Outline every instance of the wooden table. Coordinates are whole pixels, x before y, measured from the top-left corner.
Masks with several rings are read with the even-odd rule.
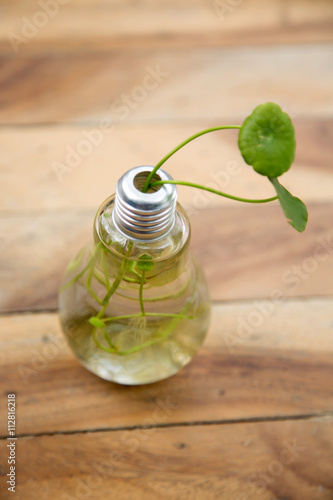
[[[1,499],[79,500],[84,499],[149,500],[326,500],[333,499],[333,199],[332,157],[333,153],[333,9],[331,0],[265,0],[216,1],[54,0],[47,3],[2,0],[0,7],[0,167],[1,194],[0,243],[1,285],[0,299],[1,383]],[[100,203],[113,192],[119,175],[135,165],[154,164],[179,141],[208,126],[241,122],[259,102],[276,101],[291,115],[296,127],[298,147],[295,165],[284,177],[286,187],[307,202],[310,215],[307,231],[300,235],[287,224],[278,205],[246,206],[179,187],[179,198],[191,216],[193,230],[192,249],[206,271],[213,302],[212,323],[205,343],[192,363],[167,381],[140,387],[124,387],[103,381],[86,371],[67,348],[57,322],[57,292],[65,264],[91,235],[93,216]],[[175,177],[213,185],[240,196],[265,197],[274,194],[270,185],[243,162],[237,149],[236,131],[207,135],[184,149],[167,163],[167,170]],[[7,393],[15,393],[17,405],[16,497],[7,490]]]

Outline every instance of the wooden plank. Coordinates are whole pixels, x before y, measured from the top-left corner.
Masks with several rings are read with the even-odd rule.
[[[196,218],[193,234],[193,252],[203,265],[214,300],[232,300],[242,298],[251,298],[270,297],[277,288],[284,298],[295,296],[328,295],[333,293],[333,243],[331,225],[333,214],[331,205],[313,205],[309,205],[310,219],[306,232],[299,234],[284,220],[279,206],[265,206],[263,215],[262,207],[257,206],[253,208],[242,207],[229,210],[209,211]]]
[[[155,2],[151,0],[141,1],[139,5],[129,0],[121,2],[94,1],[90,0],[85,2],[76,0],[57,2],[52,10],[42,9],[39,0],[29,2],[4,0],[0,12],[0,52],[15,56],[14,46],[20,56],[32,53],[83,51],[107,51],[115,47],[137,47],[135,48],[181,46],[192,47],[234,45],[254,43],[293,43],[332,40],[333,15],[330,0],[321,0],[314,3],[309,0],[273,0],[269,3],[262,0],[249,0],[245,2],[233,2],[194,0],[180,3],[175,0]]]
[[[0,318],[1,338],[1,393],[17,393],[17,434],[103,429],[143,425],[149,423],[155,408],[159,405],[167,414],[163,423],[206,422],[268,417],[285,417],[333,412],[333,396],[331,380],[333,365],[332,298],[308,300],[291,300],[274,303],[267,301],[214,305],[211,327],[204,345],[191,363],[176,375],[163,382],[142,386],[130,387],[113,384],[100,379],[86,370],[70,352],[61,334],[57,314],[37,314],[13,315]],[[6,435],[6,422],[3,418],[0,423],[0,435]]]
[[[301,422],[280,422],[167,428],[163,429],[140,429],[129,431],[47,436],[18,440],[17,491],[21,500],[70,500],[82,498],[101,499],[112,497],[121,500],[134,499],[210,500],[226,498],[236,500],[266,500],[279,499],[330,500],[333,494],[332,470],[333,438],[333,419],[315,419]],[[4,492],[4,500],[11,498],[10,492]],[[8,470],[2,457],[3,469]]]
[[[16,127],[0,128],[0,146],[2,153],[0,160],[0,184],[2,188],[0,203],[0,215],[28,215],[32,213],[43,215],[47,212],[67,209],[96,211],[101,202],[114,192],[117,180],[130,168],[138,165],[155,164],[169,151],[187,137],[209,126],[229,123],[223,115],[219,121],[209,123],[198,120],[191,124],[117,125],[110,134],[100,135],[101,143],[91,148],[90,154],[74,158],[75,152],[80,151],[80,145],[90,133],[92,138],[97,133],[93,126],[69,127]],[[263,198],[275,195],[274,191],[267,179],[255,173],[242,159],[237,146],[237,130],[212,133],[200,138],[181,150],[165,164],[164,168],[176,179],[192,181],[247,198]],[[295,118],[297,145],[295,164],[283,178],[285,186],[307,202],[332,202],[333,182],[331,160],[333,153],[333,120],[305,121]],[[238,205],[233,201],[184,187],[179,187],[179,200],[191,214],[201,209]],[[245,113],[238,123],[245,118]]]
[[[70,55],[65,57],[13,58],[0,57],[1,72],[0,83],[0,124],[21,124],[63,122],[93,122],[100,126],[102,120],[108,118],[123,122],[173,121],[186,120],[240,120],[260,102],[273,101],[280,103],[292,116],[332,118],[333,102],[331,87],[333,76],[333,57],[332,44],[320,44],[229,48],[199,48],[193,51],[186,49],[149,49],[140,51],[116,49],[107,55]]]
[[[227,300],[269,297],[274,289],[279,289],[283,297],[323,295],[333,294],[333,248],[331,222],[333,218],[333,204],[309,204],[310,220],[307,230],[301,235],[288,225],[279,205],[269,206],[239,206],[202,210],[191,214],[192,230],[192,251],[206,272],[212,300]],[[63,212],[53,214],[0,218],[1,245],[0,250],[0,275],[2,286],[0,293],[0,308],[1,312],[56,309],[58,291],[64,270],[69,262],[92,236],[93,212]]]

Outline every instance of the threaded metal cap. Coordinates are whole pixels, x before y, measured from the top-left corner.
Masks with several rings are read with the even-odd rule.
[[[152,188],[145,194],[141,190],[148,175],[155,167],[149,166],[139,166],[127,171],[118,181],[116,186],[115,201],[114,209],[112,215],[114,223],[120,232],[131,239],[145,241],[158,239],[166,235],[173,227],[175,220],[175,214],[177,199],[177,189],[175,185],[170,184],[166,184]],[[160,168],[152,180],[172,180],[171,176]]]

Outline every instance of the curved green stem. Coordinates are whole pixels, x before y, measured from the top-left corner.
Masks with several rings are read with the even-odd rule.
[[[156,297],[148,298],[150,297],[145,297],[145,302],[155,302],[162,301],[170,299],[176,299],[183,295],[185,291],[186,291],[190,284],[188,281],[183,288],[178,291],[174,294],[168,294]],[[131,297],[125,294],[123,294],[118,291],[117,294],[118,296],[126,298],[127,300],[138,301],[139,299],[135,297]]]
[[[125,272],[128,259],[130,257],[134,244],[130,239],[127,252],[122,261],[120,269],[111,287],[107,292],[102,302],[103,303],[103,307],[96,316],[100,318],[103,316],[106,309],[109,303],[111,297],[116,291],[120,284],[122,279]]]
[[[194,319],[194,316],[187,316],[181,313],[177,314],[172,314],[146,313],[146,316],[154,316],[169,317],[174,318],[167,329],[163,331],[162,335],[153,338],[147,341],[140,345],[135,346],[125,351],[119,351],[115,345],[111,341],[109,336],[105,331],[104,336],[109,346],[109,348],[103,346],[98,340],[96,334],[96,328],[94,328],[93,333],[93,337],[95,342],[98,347],[104,351],[109,353],[113,353],[121,356],[125,356],[141,350],[145,348],[153,345],[163,340],[171,334],[177,322],[181,319]],[[126,316],[115,318],[107,318],[110,320],[122,318],[135,317],[143,317],[141,313],[139,314],[130,316]]]
[[[64,291],[66,289],[80,279],[87,271],[92,264],[93,264],[96,254],[98,247],[102,244],[98,243],[97,244],[94,249],[91,257],[87,264],[79,274],[77,275],[72,279],[66,283],[60,288],[60,292]]]
[[[107,318],[103,318],[103,323],[127,319],[138,318],[146,316],[153,317],[166,317],[171,318],[190,319],[194,319],[194,316],[184,315],[180,313],[145,313],[144,316],[141,312],[136,314],[128,315],[116,316]]]
[[[96,335],[97,329],[98,328],[94,327],[92,333],[93,339],[95,343],[98,347],[99,348],[103,350],[107,350],[107,352],[111,352],[110,349],[107,349],[103,346],[102,345],[98,340]]]
[[[103,306],[103,302],[102,301],[94,292],[91,287],[91,283],[94,272],[94,266],[96,258],[96,255],[95,255],[91,263],[90,270],[89,268],[88,276],[86,282],[86,288],[90,294],[99,304]]]
[[[110,338],[107,332],[105,330],[104,332],[104,336],[109,346],[109,348],[115,351],[116,351],[116,346],[112,343]]]
[[[277,196],[265,199],[248,199],[235,196],[219,191],[214,189],[190,182],[174,180],[166,181],[161,180],[159,181],[155,181],[149,186],[152,187],[159,185],[168,184],[173,184],[187,186],[196,188],[204,190],[224,197],[234,200],[249,203],[265,203],[273,201],[279,198]]]
[[[110,285],[108,273],[105,258],[105,252],[104,248],[102,248],[101,255],[102,265],[106,282],[106,289],[108,290],[110,289]]]
[[[173,318],[168,327],[164,328],[161,334],[151,339],[140,345],[135,346],[127,351],[119,351],[116,346],[112,343],[108,334],[104,330],[104,335],[109,346],[109,348],[103,346],[98,340],[96,334],[97,327],[93,327],[93,338],[97,346],[104,351],[112,354],[116,354],[121,356],[125,356],[141,350],[164,340],[169,337],[181,319],[195,319],[195,316],[192,316],[184,314],[192,304],[194,299],[198,284],[197,277],[196,279],[194,289],[191,297],[184,306],[179,313],[175,314],[164,313],[146,313],[146,316],[165,317]],[[102,321],[107,322],[122,319],[137,318],[142,317],[142,312],[137,314],[106,318]]]
[[[99,275],[97,270],[95,269],[94,268],[93,274],[94,278],[102,285],[107,289],[107,285],[106,283],[100,275]]]
[[[165,156],[159,162],[148,176],[142,189],[142,193],[146,193],[151,185],[150,183],[158,169],[173,155],[179,150],[187,144],[192,141],[199,137],[208,133],[220,130],[229,129],[239,129],[242,127],[239,125],[230,125],[228,126],[221,126],[209,128],[199,132],[191,136],[185,140],[181,143]]]

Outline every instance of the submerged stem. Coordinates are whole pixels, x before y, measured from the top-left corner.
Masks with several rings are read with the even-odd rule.
[[[103,305],[102,301],[94,292],[91,287],[91,283],[94,272],[94,270],[95,256],[91,264],[86,282],[86,287],[91,296],[101,305]]]
[[[97,250],[97,248],[101,245],[98,242],[93,251],[93,253],[90,259],[87,264],[83,269],[81,272],[68,282],[63,285],[60,289],[60,292],[64,291],[66,289],[80,279],[87,271],[92,264],[93,264]]]
[[[144,313],[146,314],[139,313],[135,313],[137,314],[125,315],[117,316],[105,318],[103,318],[103,323],[127,319],[138,318],[146,316],[153,317],[164,317],[173,318],[190,319],[194,319],[194,316],[185,315],[181,313]]]
[[[140,281],[139,294],[140,309],[141,309],[142,316],[145,316],[145,311],[143,301],[143,287],[145,280],[145,272],[143,269],[141,279]]]
[[[102,265],[106,282],[106,287],[107,291],[110,289],[110,285],[109,278],[108,274],[107,269],[105,258],[105,251],[103,247],[102,250],[101,255]]]
[[[100,318],[103,316],[106,309],[109,304],[110,299],[111,297],[116,291],[120,284],[126,269],[127,262],[130,255],[132,251],[134,245],[133,241],[129,241],[128,248],[128,249],[122,261],[120,269],[110,289],[109,289],[102,302],[103,303],[103,307],[96,317]]]

